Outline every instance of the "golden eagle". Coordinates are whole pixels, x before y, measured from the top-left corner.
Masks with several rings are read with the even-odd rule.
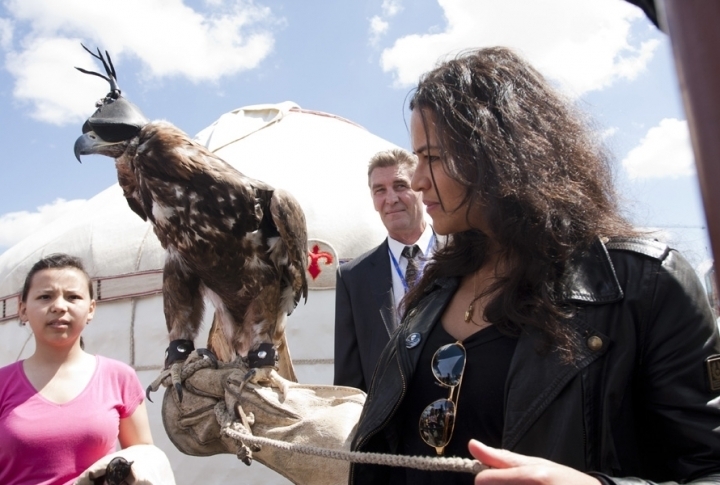
[[[252,368],[275,369],[285,379],[296,380],[284,333],[286,317],[293,311],[301,297],[307,298],[307,231],[303,210],[290,194],[244,175],[168,122],[147,120],[137,107],[121,96],[114,67],[108,53],[94,53],[83,46],[94,57],[103,63],[107,76],[79,68],[83,72],[101,77],[110,83],[110,92],[96,104],[97,110],[83,125],[83,134],[75,143],[75,155],[100,154],[114,158],[120,185],[131,209],[145,220],[150,220],[156,235],[167,252],[163,275],[164,313],[170,341],[164,367],[181,364],[193,349],[204,311],[204,296],[216,307],[207,348],[225,362],[240,357]],[[181,396],[181,387],[176,380],[175,386]]]

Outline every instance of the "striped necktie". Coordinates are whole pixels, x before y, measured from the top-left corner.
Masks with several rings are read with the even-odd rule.
[[[405,279],[409,289],[413,287],[417,281],[419,270],[419,266],[417,257],[420,252],[420,248],[416,245],[411,246],[405,246],[401,254],[407,259],[408,263],[405,275]]]

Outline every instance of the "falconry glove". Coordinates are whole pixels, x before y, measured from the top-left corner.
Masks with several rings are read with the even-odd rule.
[[[335,485],[348,482],[349,462],[302,454],[267,445],[260,449],[247,446],[223,433],[217,415],[219,410],[227,410],[233,419],[232,427],[253,436],[268,438],[292,444],[310,445],[322,448],[349,451],[366,395],[358,389],[339,386],[299,384],[274,376],[283,387],[260,385],[245,379],[250,370],[245,363],[238,361],[211,369],[209,363],[193,352],[183,372],[182,384],[184,398],[180,401],[168,378],[162,383],[167,386],[164,394],[162,414],[164,427],[172,443],[183,453],[194,456],[206,456],[223,453],[234,454],[247,465],[256,460],[299,485]],[[191,376],[184,374],[197,365]]]

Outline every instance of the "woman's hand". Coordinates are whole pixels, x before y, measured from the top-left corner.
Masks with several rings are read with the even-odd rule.
[[[528,485],[570,484],[577,485],[600,485],[600,481],[576,470],[544,459],[517,454],[506,450],[498,449],[487,446],[475,440],[470,440],[468,447],[470,452],[478,461],[492,468],[476,474],[475,485],[495,485],[499,484]]]

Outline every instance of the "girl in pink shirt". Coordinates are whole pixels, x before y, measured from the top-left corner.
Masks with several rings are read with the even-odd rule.
[[[29,272],[22,292],[19,315],[22,322],[29,325],[35,338],[36,350],[31,357],[0,369],[0,485],[70,485],[87,468],[99,459],[114,451],[118,439],[122,448],[140,444],[153,444],[143,397],[143,389],[133,369],[123,363],[87,353],[83,350],[81,333],[93,318],[95,307],[91,282],[79,259],[63,254],[55,254],[40,260]]]

